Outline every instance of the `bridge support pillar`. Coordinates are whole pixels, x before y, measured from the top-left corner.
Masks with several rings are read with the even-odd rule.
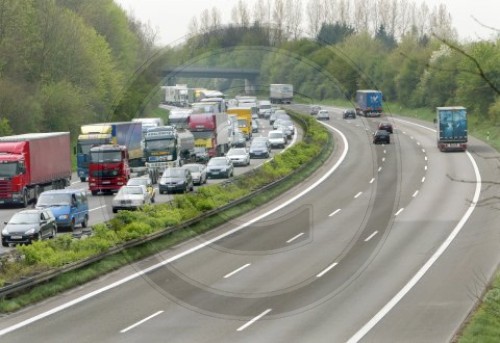
[[[255,95],[255,79],[245,79],[245,94],[248,95]]]

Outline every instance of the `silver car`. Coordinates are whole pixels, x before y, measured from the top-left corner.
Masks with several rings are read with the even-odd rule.
[[[135,210],[141,206],[151,203],[151,199],[147,189],[145,185],[127,186],[128,185],[121,187],[117,194],[115,196],[112,201],[112,209],[113,213],[117,213],[118,210]]]
[[[191,164],[187,164],[183,165],[183,168],[188,169],[191,173],[193,181],[194,184],[199,185],[205,184],[207,182],[207,178],[206,169],[205,165],[197,163],[189,163]]]
[[[234,166],[248,166],[250,163],[250,156],[248,150],[245,148],[231,148],[227,153],[226,155],[232,162]]]

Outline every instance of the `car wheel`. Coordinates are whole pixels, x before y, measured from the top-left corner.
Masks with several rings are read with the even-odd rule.
[[[155,197],[152,197],[151,199],[151,203],[155,203]]]
[[[190,191],[193,192],[194,190],[194,185],[192,184],[190,188]]]
[[[112,211],[113,213],[117,213],[117,209],[115,208],[113,208]]]
[[[2,246],[5,247],[9,247],[9,243],[5,242],[7,241],[2,240]]]
[[[55,239],[57,234],[57,229],[55,228],[53,228],[51,232],[50,238],[53,239]]]
[[[82,228],[87,228],[88,224],[88,217],[89,216],[85,215],[81,225],[82,225]]]
[[[86,178],[84,177],[80,177],[80,181],[83,182],[87,181],[86,180]]]
[[[161,194],[164,194],[164,191],[163,190],[159,190],[160,195]]]
[[[70,226],[71,231],[74,231],[75,229],[75,225],[76,227],[75,223],[75,219],[72,219]]]

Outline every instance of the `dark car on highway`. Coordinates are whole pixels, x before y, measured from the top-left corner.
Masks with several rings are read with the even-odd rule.
[[[377,130],[373,135],[373,143],[376,144],[380,144],[384,143],[386,144],[390,144],[390,134],[388,131],[384,130]]]
[[[182,167],[171,167],[164,170],[159,182],[159,194],[168,193],[180,192],[184,193],[188,191],[193,191],[194,189],[193,179],[190,171]]]
[[[356,111],[353,109],[347,109],[343,111],[343,119],[346,119],[350,118],[355,119],[356,117]]]
[[[57,233],[57,226],[55,217],[49,209],[30,209],[21,211],[13,215],[11,219],[7,222],[5,222],[5,226],[1,233],[2,246],[6,247],[10,244],[18,244],[20,243],[29,244],[34,241],[41,240],[48,238],[54,238]]]
[[[378,126],[379,131],[380,130],[384,130],[392,134],[393,132],[393,127],[391,123],[384,122],[380,122]]]
[[[218,178],[216,177],[228,178],[234,175],[234,169],[232,161],[226,156],[219,157],[214,157],[209,160],[206,170],[208,178]]]

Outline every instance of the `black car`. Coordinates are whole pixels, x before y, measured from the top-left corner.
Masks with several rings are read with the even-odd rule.
[[[355,119],[356,117],[356,111],[353,109],[347,109],[343,111],[343,119],[346,119],[350,118]]]
[[[393,132],[393,128],[392,124],[385,122],[380,122],[378,126],[379,131],[380,130],[384,130],[392,134]]]
[[[5,222],[5,227],[1,233],[2,246],[6,247],[10,244],[16,244],[20,243],[29,244],[35,241],[55,237],[57,233],[57,226],[55,217],[50,210],[46,208],[47,209],[33,209],[21,211],[13,215],[9,222]]]
[[[376,144],[380,144],[384,143],[386,144],[390,144],[390,134],[388,131],[384,130],[377,130],[373,135],[373,143]]]
[[[166,194],[177,192],[185,193],[185,192],[194,190],[193,179],[190,170],[180,167],[173,167],[165,169],[162,175],[159,182],[159,194],[168,193]]]

